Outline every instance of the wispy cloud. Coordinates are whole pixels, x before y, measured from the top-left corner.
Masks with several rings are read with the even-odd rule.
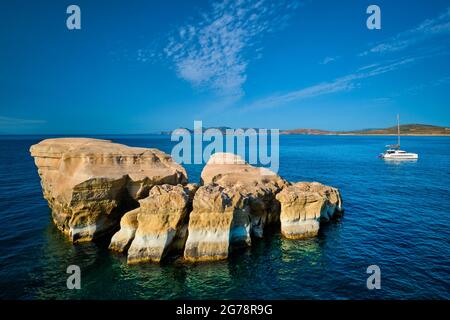
[[[337,60],[338,58],[339,60],[339,56],[334,56],[336,57],[326,57],[320,62],[319,63],[319,64],[324,65],[326,65]]]
[[[429,88],[433,88],[438,87],[442,85],[449,85],[450,83],[450,76],[447,76],[442,78],[417,85],[407,88],[404,92],[404,93],[412,95],[417,95],[421,93],[425,90]]]
[[[378,98],[372,99],[372,102],[376,104],[387,104],[391,102],[392,100],[392,98],[390,97],[380,97]]]
[[[37,120],[25,119],[15,118],[0,116],[0,128],[18,126],[30,125],[34,125],[43,124],[47,122],[44,120]]]
[[[288,3],[284,1],[250,0],[241,0],[235,1],[226,0],[213,4],[210,12],[202,14],[198,23],[185,25],[178,29],[176,33],[170,37],[169,42],[164,51],[167,57],[173,61],[178,76],[196,86],[209,88],[224,95],[231,95],[240,96],[244,93],[242,87],[247,78],[246,71],[251,57],[260,56],[261,52],[260,40],[265,35],[283,27],[294,10],[299,6],[295,3]]]
[[[368,65],[360,68],[354,73],[341,77],[335,79],[331,81],[321,83],[284,94],[277,94],[255,101],[243,108],[244,111],[248,111],[258,109],[262,109],[280,107],[294,101],[299,101],[311,98],[334,93],[352,90],[360,85],[360,81],[364,79],[380,75],[397,70],[405,66],[413,63],[420,59],[424,59],[430,56],[417,56],[415,57],[409,57],[387,62]]]
[[[367,55],[373,53],[383,53],[399,51],[413,46],[439,36],[449,34],[450,32],[450,7],[445,11],[435,18],[426,20],[414,28],[400,33],[383,42],[377,44],[370,49],[361,53],[360,56]]]

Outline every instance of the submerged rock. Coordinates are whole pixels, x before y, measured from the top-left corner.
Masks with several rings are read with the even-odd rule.
[[[228,153],[216,153],[211,157],[201,173],[201,179],[204,184],[214,183],[225,188],[233,188],[237,190],[248,199],[250,210],[252,234],[257,237],[262,237],[265,225],[267,224],[279,222],[280,206],[275,196],[284,187],[288,185],[286,181],[276,174],[265,168],[254,167],[247,163],[240,157],[236,155]]]
[[[239,192],[237,188],[225,188],[213,183],[199,188],[195,195],[193,203],[193,210],[190,215],[189,222],[188,236],[184,252],[184,258],[189,261],[206,261],[226,259],[229,253],[233,247],[243,246],[247,246],[251,245],[250,230],[251,223],[249,211],[248,199]]]
[[[137,200],[147,196],[151,187],[161,184],[170,184],[187,183],[187,177],[185,169],[173,161],[170,156],[157,149],[134,148],[104,140],[84,138],[58,138],[44,140],[30,148],[31,154],[34,158],[40,176],[44,196],[52,211],[53,220],[58,228],[74,241],[89,241],[116,228],[123,213],[138,206]]]

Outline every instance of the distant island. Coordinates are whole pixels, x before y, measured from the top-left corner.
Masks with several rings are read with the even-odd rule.
[[[287,135],[397,135],[397,126],[393,126],[386,128],[377,128],[347,131],[334,131],[315,129],[310,129],[302,128],[287,130],[280,130],[280,134]],[[415,136],[450,136],[450,128],[432,125],[420,124],[406,124],[400,126],[401,135],[408,136],[406,135]],[[213,127],[209,128],[202,128],[203,132],[209,129],[216,129],[225,135],[227,129],[233,130],[233,128],[227,127]],[[160,134],[165,135],[171,135],[172,131],[161,131]],[[186,130],[191,133],[194,133],[194,130],[186,128],[180,128]],[[258,132],[259,128],[253,128]],[[248,128],[243,128],[241,129],[245,130]]]
[[[316,135],[397,135],[397,126],[394,126],[386,128],[368,129],[349,131],[332,131],[312,129],[304,129],[282,130],[279,134],[293,134]],[[401,135],[422,136],[450,136],[450,128],[438,126],[421,124],[406,124],[404,125],[400,125],[400,129]]]

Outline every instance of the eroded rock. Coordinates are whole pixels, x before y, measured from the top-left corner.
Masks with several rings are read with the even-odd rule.
[[[193,203],[193,210],[190,214],[188,236],[184,252],[184,258],[189,261],[206,261],[226,259],[233,247],[248,246],[251,244],[250,232],[251,222],[248,202],[248,198],[243,195],[235,188],[225,188],[216,184],[212,183],[205,186],[200,187],[195,195]]]
[[[135,234],[138,226],[138,222],[137,218],[141,208],[137,208],[128,212],[124,214],[120,221],[120,230],[115,233],[112,238],[109,247],[109,249],[119,252],[123,252],[127,251],[132,242],[135,237]]]
[[[74,241],[89,241],[116,228],[123,213],[138,206],[137,201],[147,196],[151,187],[161,184],[170,184],[187,183],[187,177],[185,169],[173,161],[170,156],[157,149],[134,148],[104,140],[84,138],[59,138],[44,140],[30,148],[31,154],[34,158],[40,176],[44,196],[52,211],[52,216],[56,226]]]
[[[296,239],[316,236],[319,230],[320,225],[320,221],[327,221],[343,211],[341,197],[339,191],[335,188],[323,185],[317,182],[299,182],[286,187],[279,193],[276,196],[281,205],[280,222],[281,220],[281,232],[286,238]]]
[[[182,250],[187,238],[188,217],[192,204],[192,200],[191,196],[195,193],[196,185],[191,185],[185,186],[179,185],[175,186],[164,184],[166,185],[156,186],[151,189],[149,196],[144,199],[140,200],[140,206],[137,216],[137,227],[134,238],[128,250],[128,263],[135,263],[147,261],[159,262],[168,252],[175,250]]]
[[[50,206],[55,225],[74,241],[88,241],[117,228],[120,221],[120,228],[111,239],[110,250],[128,253],[128,263],[148,261],[159,261],[172,251],[182,252],[186,261],[206,261],[226,259],[234,248],[251,245],[251,236],[263,237],[265,225],[281,223],[281,233],[288,238],[298,239],[317,235],[321,221],[327,221],[343,212],[342,198],[338,189],[315,182],[300,182],[291,184],[267,169],[252,166],[236,155],[227,153],[217,153],[211,157],[201,174],[202,187],[188,183],[185,169],[171,160],[170,156],[156,149],[134,148],[104,140],[81,138],[47,139],[31,147],[30,151],[38,168],[44,195]]]
[[[324,185],[318,182],[298,182],[292,185],[296,186],[298,189],[306,191],[316,192],[325,197],[326,199],[326,211],[323,212],[321,216],[321,220],[327,221],[333,218],[342,214],[344,210],[343,207],[343,203],[340,191],[336,188],[330,186]]]
[[[290,186],[283,189],[276,197],[280,201],[281,205],[280,222],[281,220],[281,232],[286,238],[296,239],[309,237],[317,235],[319,229],[320,217],[322,213],[326,209],[325,205],[326,199],[316,192],[308,192],[294,186]]]
[[[225,188],[233,188],[239,191],[243,195],[248,198],[252,223],[251,227],[253,235],[257,237],[262,237],[266,224],[275,223],[279,221],[280,207],[275,195],[284,187],[288,185],[286,181],[276,174],[265,168],[254,167],[247,163],[240,157],[236,155],[228,153],[216,153],[211,157],[201,173],[201,179],[204,184],[213,183],[217,184]]]

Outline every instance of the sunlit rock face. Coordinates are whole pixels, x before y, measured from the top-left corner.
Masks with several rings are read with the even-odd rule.
[[[326,209],[321,215],[321,221],[328,221],[336,216],[340,216],[344,211],[342,198],[339,190],[336,188],[330,186],[324,185],[318,182],[298,182],[293,185],[300,190],[319,193],[321,196],[325,197],[326,201],[325,203]]]
[[[276,174],[267,169],[263,168],[255,167],[247,163],[240,157],[236,155],[228,153],[216,153],[211,157],[201,173],[201,179],[204,184],[214,183],[225,188],[234,188],[247,198],[250,207],[251,225],[252,234],[257,237],[263,237],[264,229],[267,224],[274,224],[279,221],[280,207],[275,195],[284,187],[288,185],[286,181]]]
[[[226,188],[212,183],[207,185],[200,187],[195,194],[193,202],[193,210],[190,215],[187,241],[185,247],[184,254],[184,258],[189,261],[206,261],[226,259],[233,248],[245,246],[249,246],[251,243],[250,231],[251,225],[250,209],[248,203],[248,198],[241,194],[237,188]]]
[[[335,188],[323,185],[316,182],[299,182],[284,188],[276,197],[281,205],[280,222],[281,220],[281,232],[286,238],[297,239],[311,237],[317,235],[320,227],[320,221],[326,221],[343,212],[341,197],[339,191]]]
[[[281,202],[281,212],[280,217],[282,234],[287,238],[296,239],[309,237],[317,235],[319,230],[320,216],[325,209],[325,198],[317,193],[304,191],[294,186],[285,187],[276,197]]]
[[[187,177],[185,169],[173,161],[170,156],[157,149],[134,148],[104,140],[84,138],[59,138],[44,140],[30,148],[31,154],[34,158],[41,180],[44,197],[48,202],[55,225],[74,242],[91,240],[117,228],[121,217],[125,212],[138,206],[137,200],[146,197],[153,186],[163,184],[183,184],[187,182]]]
[[[137,215],[137,226],[134,237],[128,250],[128,256],[127,260],[129,264],[148,261],[158,262],[170,252],[175,251],[182,251],[186,242],[187,237],[189,213],[192,208],[192,198],[198,186],[192,184],[187,186],[179,185],[175,186],[164,184],[166,185],[156,186],[151,189],[149,196],[139,201],[140,205],[139,211]]]
[[[140,208],[138,208],[128,212],[124,214],[120,221],[120,230],[115,233],[112,238],[108,249],[119,252],[126,252],[134,239],[135,235],[138,225],[137,217],[140,211]]]

